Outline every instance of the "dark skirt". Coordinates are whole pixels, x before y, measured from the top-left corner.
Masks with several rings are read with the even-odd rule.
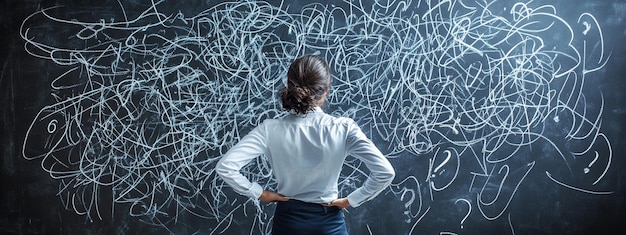
[[[343,213],[339,208],[324,206],[314,203],[309,203],[291,199],[285,202],[278,202],[274,215],[272,231],[272,235],[348,235]]]

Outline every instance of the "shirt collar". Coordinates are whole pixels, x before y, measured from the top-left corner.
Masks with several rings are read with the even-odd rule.
[[[317,106],[312,110],[307,113],[324,113],[324,111],[320,108],[322,107]]]
[[[320,108],[322,107],[317,106],[310,110],[305,114],[298,114],[293,110],[290,111],[291,114],[301,117],[306,117],[306,115],[311,114],[317,114],[324,113],[324,111]]]

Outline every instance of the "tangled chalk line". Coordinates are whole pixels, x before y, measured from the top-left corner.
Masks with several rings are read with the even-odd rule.
[[[410,177],[395,180],[390,190],[403,204],[406,220],[414,229],[429,212],[428,201],[437,199],[435,192],[448,190],[458,177],[473,178],[471,187],[477,192],[469,197],[460,191],[457,198],[489,221],[501,218],[527,174],[545,174],[531,170],[539,162],[522,153],[536,142],[548,147],[565,170],[581,174],[569,164],[580,157],[594,154],[604,166],[590,171],[595,183],[586,185],[568,185],[546,170],[547,179],[584,193],[607,194],[592,188],[609,171],[612,154],[609,140],[600,131],[603,102],[591,108],[586,105],[593,99],[583,93],[589,75],[602,68],[610,56],[605,51],[601,28],[592,14],[582,14],[575,23],[558,16],[556,7],[531,1],[514,3],[506,1],[417,0],[381,2],[346,1],[334,4],[313,3],[300,8],[261,1],[236,1],[219,3],[190,17],[181,13],[164,13],[160,2],[154,2],[140,14],[129,17],[120,3],[119,13],[124,19],[103,19],[81,20],[60,17],[63,7],[44,8],[25,20],[20,31],[28,53],[35,57],[52,61],[66,69],[50,84],[55,103],[41,109],[28,131],[23,148],[24,158],[41,160],[43,169],[60,182],[59,195],[66,206],[90,218],[102,219],[105,203],[130,205],[130,214],[145,217],[152,223],[169,227],[184,213],[217,221],[216,233],[229,228],[235,214],[256,203],[240,203],[226,196],[225,186],[214,174],[213,165],[241,136],[264,119],[284,115],[275,92],[284,85],[286,68],[293,59],[305,53],[317,53],[327,59],[334,73],[334,82],[326,110],[333,114],[353,118],[387,150],[389,158],[404,159],[427,155],[428,172],[411,172]],[[262,157],[244,171],[247,176],[272,188],[271,170]],[[363,174],[356,161],[347,162],[341,184],[348,191]],[[262,205],[256,205],[255,228],[267,233],[269,217]],[[480,170],[463,170],[467,159],[480,166]],[[563,142],[578,146],[573,150],[560,147]],[[54,33],[60,42],[50,41],[46,34]],[[396,166],[398,172],[410,170],[404,166]],[[103,201],[103,194],[110,194],[110,202]],[[522,170],[523,174],[513,175],[513,168]]]

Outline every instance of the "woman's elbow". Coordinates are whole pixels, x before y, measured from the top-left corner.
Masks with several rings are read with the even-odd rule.
[[[385,177],[390,184],[392,182],[395,177],[396,174],[394,169],[392,168],[390,168],[388,172],[385,175]]]
[[[376,177],[380,182],[385,182],[386,184],[390,184],[393,180],[395,177],[395,170],[391,167],[386,170],[378,173]]]
[[[218,162],[215,167],[215,171],[219,177],[220,176],[222,178],[226,177],[229,173],[232,170],[229,170],[229,169],[223,161],[218,161]]]

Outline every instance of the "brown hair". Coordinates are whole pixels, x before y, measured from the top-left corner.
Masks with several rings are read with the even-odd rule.
[[[312,55],[305,55],[293,61],[288,70],[287,75],[288,79],[287,86],[280,91],[280,96],[283,108],[289,110],[293,110],[297,113],[304,114],[308,111],[313,110],[324,97],[325,93],[330,87],[332,80],[332,76],[328,65],[325,60],[318,56]]]

